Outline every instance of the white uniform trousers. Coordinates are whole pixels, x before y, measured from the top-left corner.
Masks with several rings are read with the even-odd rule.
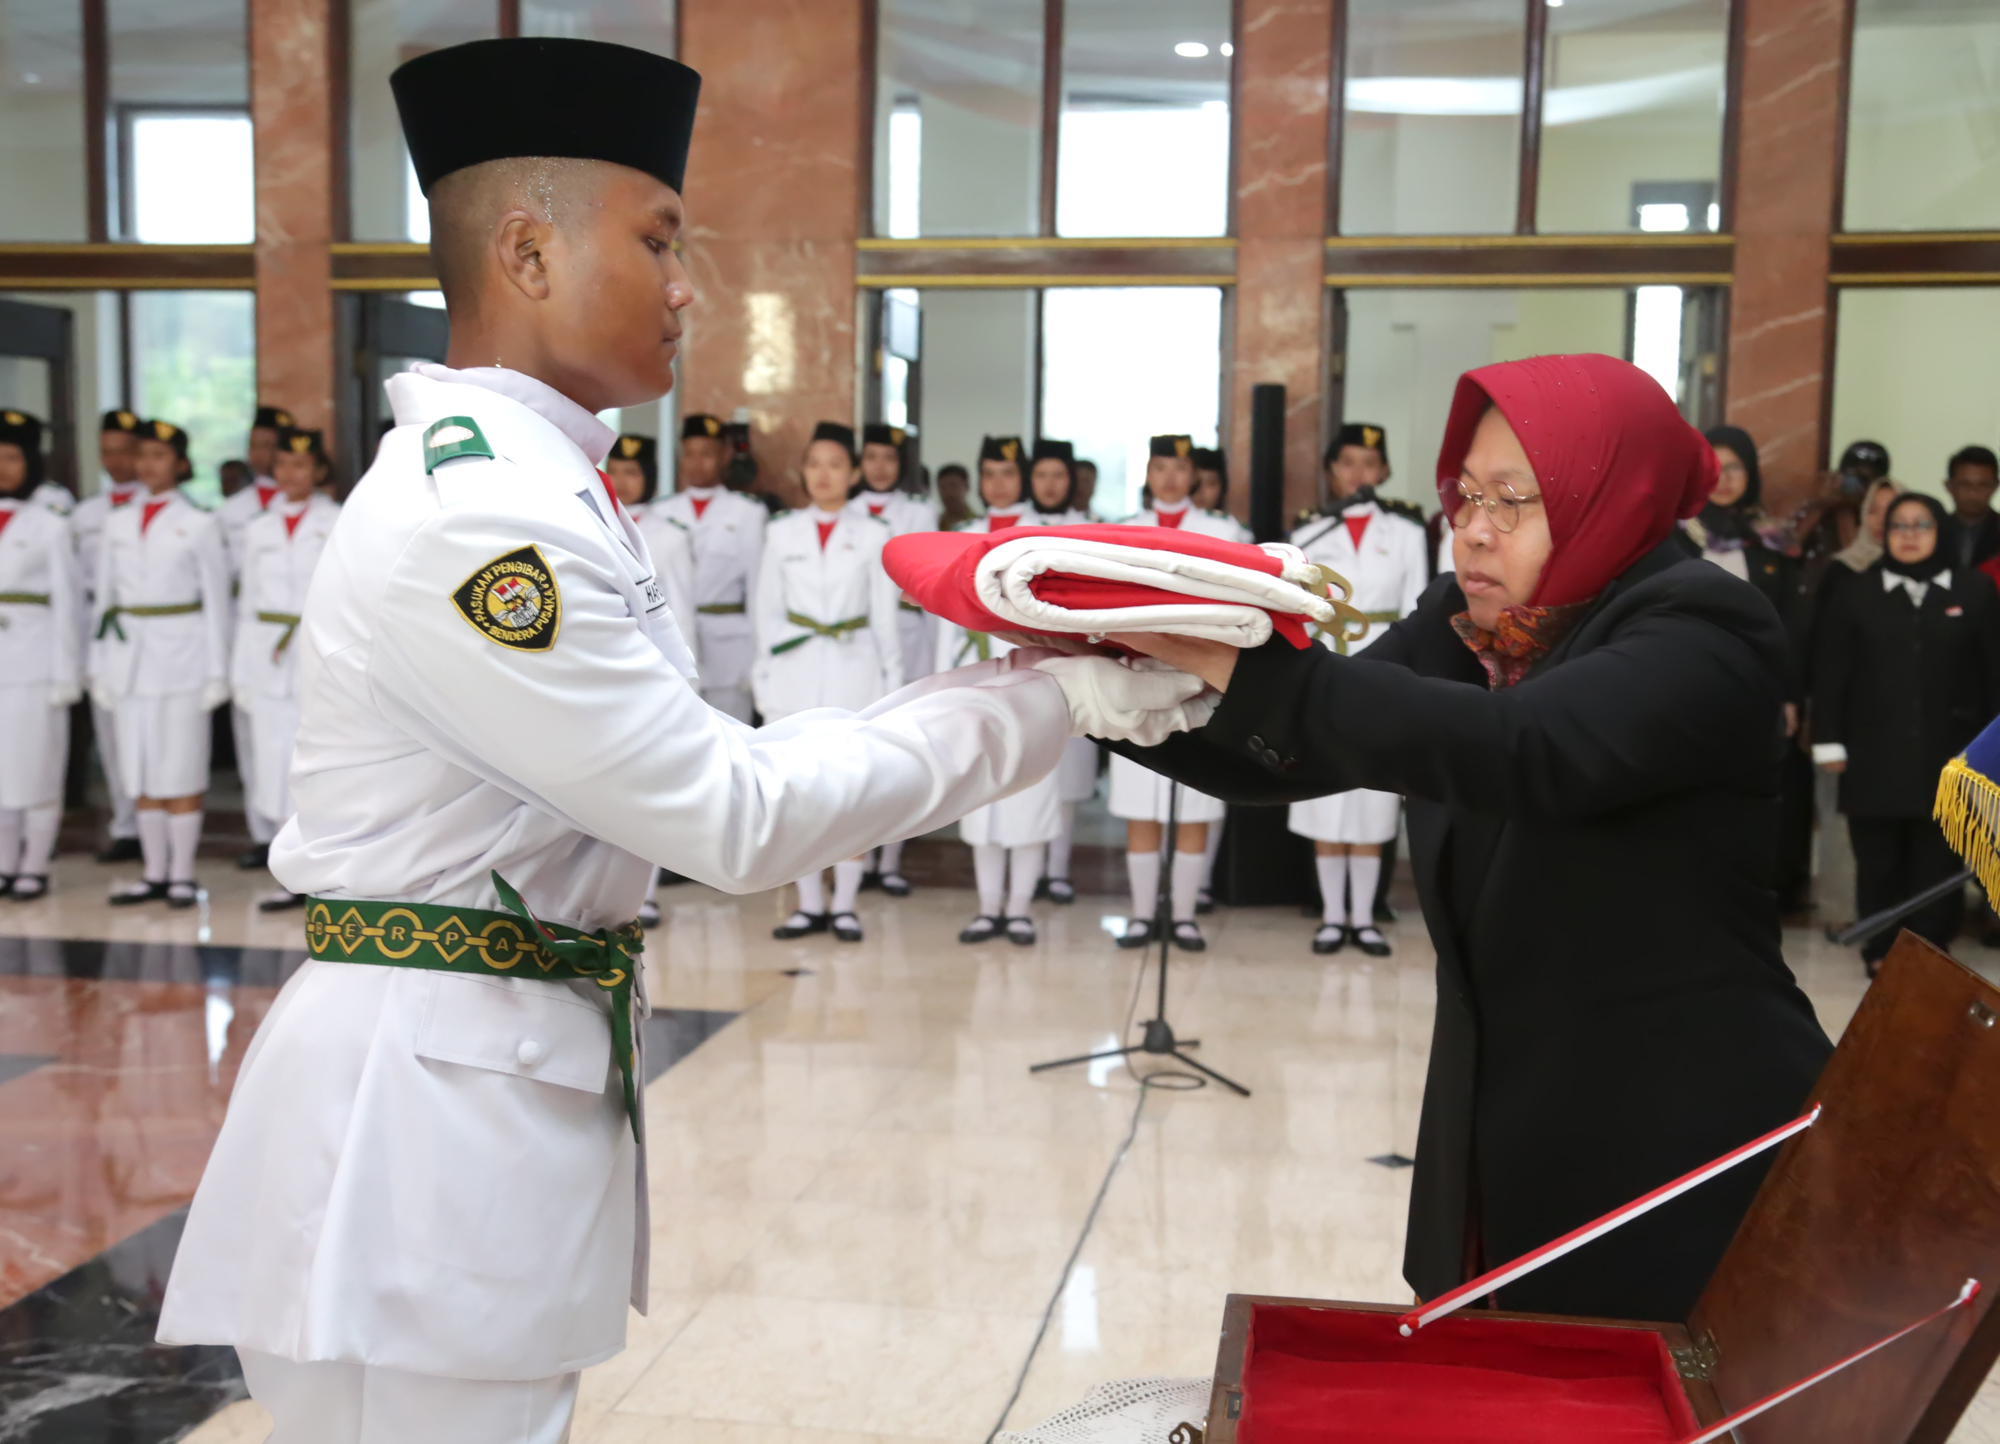
[[[1400,798],[1397,794],[1367,789],[1357,789],[1290,804],[1287,829],[1296,835],[1327,843],[1360,844],[1383,844],[1397,836]]]
[[[256,814],[269,821],[274,833],[295,810],[289,789],[289,775],[300,721],[301,705],[298,697],[251,697],[238,713],[249,721],[247,733],[251,740],[250,766],[243,776],[246,811],[254,808]],[[247,734],[239,730],[239,740]]]
[[[92,696],[91,713],[96,750],[111,807],[109,836],[114,839],[137,839],[136,802],[126,785],[118,759],[115,713]]]
[[[1150,821],[1164,824],[1168,819],[1172,785],[1168,778],[1115,753],[1111,758],[1108,809],[1112,816],[1129,821]],[[1183,785],[1179,789],[1177,817],[1179,823],[1215,823],[1224,820],[1226,809],[1222,802]]]
[[[560,1444],[567,1439],[580,1376],[577,1372],[531,1381],[487,1381],[435,1377],[383,1367],[341,1362],[297,1362],[247,1349],[237,1350],[251,1397],[273,1416],[275,1426],[267,1444],[491,1444]]]
[[[175,693],[161,696],[121,696],[113,699],[114,732],[122,781],[133,798],[167,799],[205,793],[209,788],[211,716],[201,705],[201,693]]]
[[[69,710],[49,705],[50,683],[40,681],[11,687],[0,680],[0,736],[8,739],[0,749],[0,809],[17,810],[61,803],[69,740]],[[0,859],[0,865],[11,865],[11,859]]]
[[[937,619],[930,613],[898,604],[898,618],[905,684],[932,675],[936,669],[935,658],[937,647]]]
[[[264,809],[255,779],[260,771],[256,753],[260,735],[257,723],[250,710],[239,700],[232,700],[230,711],[233,742],[238,774],[242,786],[246,826],[253,843],[265,846],[274,839],[284,817],[274,815]]]

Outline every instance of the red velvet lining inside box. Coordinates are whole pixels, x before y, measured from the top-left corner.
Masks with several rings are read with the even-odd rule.
[[[1650,1330],[1456,1315],[1402,1338],[1397,1314],[1256,1305],[1249,1330],[1237,1444],[1318,1444],[1363,1440],[1381,1444],[1672,1444],[1699,1428],[1663,1338]]]

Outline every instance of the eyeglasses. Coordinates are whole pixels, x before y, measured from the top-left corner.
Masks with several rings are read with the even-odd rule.
[[[1491,498],[1470,492],[1462,482],[1457,490],[1462,501],[1450,518],[1454,529],[1462,529],[1471,523],[1474,508],[1485,508],[1496,530],[1510,534],[1518,525],[1523,508],[1541,501],[1540,493],[1522,497],[1505,484],[1501,485],[1497,496]]]
[[[1906,534],[1920,534],[1933,532],[1937,529],[1935,521],[1927,518],[1913,521],[1900,521],[1890,524],[1888,528],[1890,532]]]

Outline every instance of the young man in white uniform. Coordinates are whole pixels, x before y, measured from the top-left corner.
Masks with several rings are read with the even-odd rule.
[[[756,579],[768,513],[759,502],[721,484],[726,451],[725,424],[712,415],[695,414],[684,417],[676,493],[653,503],[651,511],[688,529],[694,552],[695,633],[702,662],[701,695],[711,705],[746,723],[752,716],[751,673],[757,654],[748,608],[750,591]]]
[[[96,615],[97,570],[104,526],[111,513],[144,492],[135,474],[137,440],[143,422],[133,411],[117,409],[105,412],[100,422],[99,453],[101,476],[99,489],[76,505],[70,519],[83,591],[86,625],[93,625]],[[96,855],[100,863],[136,861],[141,857],[135,807],[116,762],[117,755],[112,714],[98,699],[91,699],[92,727],[96,750],[111,807],[107,846]]]
[[[1042,878],[1034,894],[1065,906],[1073,903],[1076,895],[1070,874],[1075,817],[1078,805],[1095,795],[1101,752],[1097,745],[1086,738],[1073,738],[1066,747],[1057,774],[1057,793],[1060,811],[1058,833],[1048,841]],[[1037,520],[1046,525],[1082,525],[1094,521],[1077,503],[1077,469],[1072,442],[1038,437],[1032,446],[1029,488]]]
[[[277,499],[245,528],[240,540],[240,565],[231,677],[232,695],[238,714],[247,718],[252,764],[243,776],[246,804],[281,822],[293,812],[289,778],[299,720],[298,653],[295,646],[309,584],[329,540],[340,507],[319,488],[328,467],[321,432],[287,426],[278,430],[271,470],[279,491]],[[281,886],[259,900],[259,909],[268,912],[303,906],[304,896]]]
[[[198,900],[194,876],[210,762],[211,711],[228,701],[232,607],[222,532],[214,515],[195,506],[178,488],[191,472],[185,431],[170,422],[152,419],[141,434],[136,467],[147,494],[113,513],[104,525],[98,569],[99,593],[88,666],[91,693],[113,712],[119,769],[137,804],[144,879],[112,891],[114,907],[164,899],[173,908],[192,908]]]
[[[1377,503],[1373,491],[1388,476],[1385,433],[1371,424],[1350,423],[1335,438],[1330,473],[1334,498],[1329,515],[1313,519],[1293,532],[1291,540],[1313,560],[1342,575],[1353,590],[1349,600],[1370,623],[1360,638],[1322,637],[1326,645],[1350,655],[1363,650],[1414,609],[1428,583],[1427,538],[1422,525]],[[1291,832],[1312,839],[1323,904],[1322,923],[1311,943],[1315,954],[1334,954],[1349,942],[1371,956],[1388,955],[1392,946],[1375,925],[1374,911],[1385,845],[1396,838],[1401,800],[1393,793],[1359,789],[1291,804],[1288,821]]]
[[[268,512],[282,492],[274,474],[279,432],[294,427],[293,415],[282,408],[259,404],[249,431],[245,462],[252,476],[249,483],[225,498],[216,515],[222,529],[233,591],[239,591],[244,559],[245,535],[250,525]],[[231,727],[238,772],[243,786],[245,821],[253,846],[237,857],[238,868],[252,870],[266,866],[269,844],[283,818],[264,811],[252,779],[260,771],[255,754],[256,729],[242,698],[231,700]]]
[[[68,518],[39,500],[42,471],[42,423],[18,411],[0,411],[0,739],[0,865],[0,894],[27,902],[47,894],[49,864],[60,824],[71,706],[80,698],[81,591]]]
[[[311,588],[300,633],[302,716],[292,778],[297,809],[272,848],[275,874],[307,903],[308,961],[287,984],[251,1044],[182,1239],[159,1326],[163,1342],[233,1344],[282,1444],[554,1444],[566,1434],[580,1370],[622,1348],[627,1298],[645,1299],[645,1185],[634,914],[656,863],[737,892],[768,888],[893,836],[922,831],[1043,774],[1076,725],[1158,736],[1196,719],[1191,678],[1146,676],[1088,657],[932,679],[858,715],[822,709],[755,732],[705,704],[636,530],[594,469],[615,438],[593,413],[655,398],[667,387],[691,287],[673,250],[697,76],[673,61],[597,41],[491,40],[426,53],[391,76],[415,169],[431,202],[433,250],[452,321],[449,367],[422,364],[388,384],[397,423],[346,504]],[[494,104],[523,95],[562,95],[559,108]]]

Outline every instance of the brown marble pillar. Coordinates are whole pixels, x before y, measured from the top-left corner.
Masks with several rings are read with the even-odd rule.
[[[1232,476],[1249,477],[1250,392],[1254,384],[1276,382],[1287,386],[1286,517],[1316,503],[1323,362],[1322,324],[1330,75],[1334,0],[1242,0],[1236,44],[1237,85],[1235,206],[1238,243],[1230,388]],[[1245,515],[1248,486],[1233,488],[1232,505]]]
[[[817,420],[852,421],[855,411],[857,185],[863,133],[863,0],[681,0],[681,57],[704,77],[686,185],[688,223],[682,252],[696,288],[682,357],[680,410],[728,415],[739,406],[750,409],[754,448],[764,477],[783,480],[788,497],[803,500],[797,481],[799,458]]]
[[[334,208],[333,163],[335,99],[333,94],[329,0],[250,0],[251,106],[255,134],[257,398],[262,402],[289,408],[306,427],[325,428],[332,422],[334,386],[334,322],[330,259]]]
[[[1744,25],[1733,228],[1735,244],[1726,403],[1727,419],[1751,432],[1760,449],[1766,509],[1781,515],[1806,497],[1825,458],[1834,315],[1829,287],[1830,233],[1837,227],[1851,0],[1742,0]]]

